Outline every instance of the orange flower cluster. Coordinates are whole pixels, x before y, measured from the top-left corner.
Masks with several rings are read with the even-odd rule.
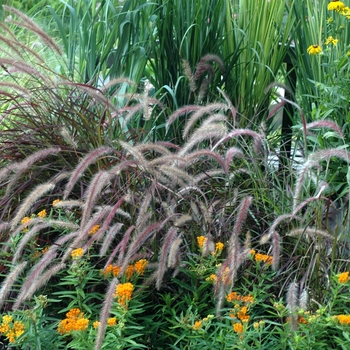
[[[128,265],[126,269],[125,274],[127,280],[130,280],[131,278],[134,274],[135,273],[139,275],[143,275],[148,262],[146,259],[142,259],[135,262],[134,265]],[[108,276],[112,276],[117,277],[120,273],[120,266],[110,264],[104,269],[103,274],[106,278]]]
[[[94,225],[88,233],[89,235],[93,235],[100,229],[100,225],[96,224],[98,225]]]
[[[192,328],[194,329],[192,330],[196,330],[194,331],[201,329],[202,327],[202,321],[200,320],[196,321],[195,322]]]
[[[41,211],[37,214],[39,216],[37,217],[44,218],[47,216],[47,213],[45,209]]]
[[[11,343],[15,343],[17,339],[18,338],[24,333],[25,329],[24,324],[20,321],[14,321],[13,323],[13,317],[9,315],[4,315],[2,319],[2,322],[0,326],[0,333],[6,336],[9,342]]]
[[[83,256],[84,252],[83,248],[78,248],[76,249],[71,252],[71,256],[73,260],[77,260],[81,258]]]
[[[117,285],[114,297],[118,299],[118,302],[121,306],[126,307],[127,307],[128,302],[131,300],[134,287],[132,283],[128,282],[126,283],[121,283]]]
[[[349,272],[342,272],[344,273],[340,273],[338,276],[338,282],[342,284],[346,283],[348,282],[350,278],[349,277]]]
[[[205,243],[207,239],[206,237],[202,236],[198,236],[197,238],[197,242],[200,249],[203,249]]]
[[[339,323],[343,325],[348,325],[346,326],[350,325],[350,315],[346,315],[342,314],[343,315],[339,315],[335,316],[335,319],[337,319]]]
[[[54,207],[63,200],[57,199],[52,202],[52,206],[54,206]]]
[[[234,332],[239,333],[243,333],[244,329],[244,325],[248,323],[250,316],[248,315],[249,307],[254,301],[254,298],[249,294],[245,296],[240,295],[236,292],[232,292],[226,295],[226,300],[229,302],[235,302],[234,309],[232,309],[229,315],[232,318],[238,320],[234,322],[233,321],[232,325]]]
[[[252,256],[256,262],[263,262],[269,265],[271,265],[273,260],[273,257],[265,254],[257,253],[256,252],[256,251],[252,249],[250,252]]]
[[[67,313],[66,314],[66,318],[59,322],[58,329],[57,329],[59,333],[64,334],[68,334],[72,332],[73,331],[82,331],[87,329],[89,322],[88,318],[84,318],[84,313],[78,308],[73,308]]]

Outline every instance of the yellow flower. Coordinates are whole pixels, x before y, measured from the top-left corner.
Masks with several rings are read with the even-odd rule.
[[[107,321],[107,325],[110,326],[115,326],[117,323],[117,321],[115,317],[111,318],[110,317]]]
[[[128,301],[131,300],[134,287],[132,283],[126,282],[128,283],[122,283],[117,285],[115,295],[114,293],[114,297],[118,299],[118,303],[122,306],[126,306]]]
[[[337,0],[333,0],[328,4],[327,9],[330,11],[341,11],[344,7],[345,9],[345,4],[342,2]]]
[[[243,325],[240,323],[235,323],[234,322],[233,327],[234,332],[238,333],[242,333],[243,331]]]
[[[206,281],[214,283],[216,283],[217,279],[217,276],[215,274],[211,274],[210,276],[206,278]]]
[[[41,211],[37,214],[39,216],[37,217],[44,218],[45,218],[47,214],[46,210],[45,209]]]
[[[326,39],[325,43],[326,45],[331,44],[333,44],[335,47],[336,45],[339,40],[337,39],[335,39],[331,36],[330,36]]]
[[[211,255],[215,255],[214,256],[221,253],[224,248],[224,244],[221,242],[217,242],[215,246],[215,251],[211,253],[213,254]]]
[[[128,265],[126,269],[125,273],[127,280],[130,280],[134,272],[134,266],[132,265]]]
[[[342,272],[344,273],[340,273],[338,276],[338,282],[342,284],[348,282],[349,280],[349,272]]]
[[[0,326],[0,333],[4,334],[7,338],[10,343],[15,343],[17,339],[18,338],[25,332],[25,328],[23,323],[20,321],[15,321],[12,323],[13,320],[12,316],[8,315],[4,315],[2,319],[2,322]]]
[[[62,201],[59,199],[57,199],[52,202],[52,206],[55,206],[60,202]]]
[[[4,324],[8,324],[8,323],[12,322],[13,318],[12,316],[8,315],[4,315],[2,321]]]
[[[260,262],[260,261],[264,262],[268,264],[272,264],[272,256],[267,255],[259,253],[256,253],[255,256],[255,261]]]
[[[202,249],[207,239],[206,237],[202,236],[198,236],[197,238],[197,242],[200,248],[201,249]]]
[[[100,229],[100,225],[94,225],[88,233],[89,235],[93,235]]]
[[[94,321],[93,324],[93,328],[96,329],[100,326],[100,322],[98,321]]]
[[[84,252],[85,251],[81,248],[78,248],[76,249],[71,252],[71,256],[73,260],[76,260],[83,256]]]
[[[318,45],[312,45],[308,47],[307,52],[309,55],[313,55],[320,54],[322,52],[322,48]]]
[[[193,326],[193,330],[199,330],[202,326],[202,321],[195,321],[194,325]]]
[[[134,265],[134,269],[138,274],[143,275],[146,267],[148,263],[149,262],[145,259],[143,259],[136,261]]]
[[[120,267],[119,267],[116,265],[109,264],[104,270],[103,273],[104,276],[107,276],[111,274],[112,275],[115,277],[119,275],[120,271]]]
[[[338,315],[334,317],[340,322],[338,323],[340,323],[344,325],[349,325],[350,323],[350,315],[346,315],[342,314],[343,315]]]
[[[62,334],[66,334],[71,332],[74,331],[80,331],[87,330],[89,322],[88,318],[84,318],[84,313],[78,308],[74,308],[67,312],[66,315],[66,319],[60,321],[59,325],[58,326],[57,331]]]
[[[346,16],[344,17],[350,18],[350,8],[346,6],[347,7],[345,7],[341,10],[339,11],[341,15]],[[344,27],[343,24],[342,26]],[[344,29],[343,27],[342,29]]]

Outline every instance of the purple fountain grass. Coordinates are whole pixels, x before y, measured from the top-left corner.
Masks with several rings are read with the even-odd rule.
[[[24,172],[25,173],[34,164],[52,155],[59,153],[62,150],[59,148],[47,148],[49,149],[44,149],[34,153],[21,162],[12,163],[8,168],[15,171],[14,175],[11,177],[6,189],[5,197],[9,195],[13,187],[18,181]],[[1,174],[0,177],[1,179]]]
[[[105,171],[100,171],[95,174],[90,183],[86,191],[84,205],[83,203],[82,209],[83,209],[81,221],[81,227],[84,227],[91,215],[93,209],[96,202],[100,196],[104,187],[108,184],[112,176],[109,172]]]
[[[44,42],[44,43],[59,55],[61,56],[62,54],[61,50],[54,40],[48,35],[33,21],[26,15],[20,11],[10,6],[4,5],[3,4],[3,9],[8,12],[12,13],[19,17],[21,20],[21,22],[11,21],[10,22],[27,29],[38,35]]]
[[[27,88],[23,87],[16,83],[10,82],[6,82],[6,81],[4,82],[0,82],[0,86],[8,88],[17,92],[19,92],[18,91],[24,95],[30,96],[30,92]]]
[[[159,172],[165,175],[168,180],[167,182],[172,188],[175,187],[179,186],[181,187],[185,187],[190,184],[193,183],[193,176],[191,175],[187,172],[182,170],[177,167],[163,165],[159,167]]]
[[[188,154],[185,158],[185,159],[189,166],[190,165],[194,164],[196,162],[201,161],[202,156],[206,156],[207,157],[215,160],[223,169],[225,168],[225,164],[223,159],[218,153],[210,151],[211,150],[202,149],[204,150],[198,150]]]
[[[196,105],[187,105],[176,110],[168,119],[166,125],[166,129],[168,129],[171,124],[178,118],[183,115],[185,115],[201,109],[203,107]]]
[[[306,130],[308,130],[314,128],[328,128],[336,132],[340,137],[345,138],[341,129],[335,122],[328,120],[318,120],[320,121],[315,121],[311,123],[306,124]]]
[[[116,223],[111,227],[109,228],[107,233],[106,234],[100,249],[99,254],[101,257],[107,254],[107,252],[111,245],[113,241],[116,236],[120,231],[123,226],[123,224],[121,223]]]
[[[118,245],[110,255],[106,264],[107,267],[112,261],[113,261],[114,257],[119,250],[119,254],[117,264],[117,265],[122,267],[125,254],[131,235],[131,233],[137,228],[134,226],[130,226],[127,230],[123,236],[123,238]]]
[[[320,237],[332,240],[334,240],[334,236],[333,236],[326,231],[311,227],[305,227],[307,228],[303,228],[295,229],[291,230],[287,235],[288,236],[299,236],[304,234],[307,236],[315,237]]]
[[[16,297],[16,302],[13,308],[18,309],[27,293],[30,287],[31,288],[35,289],[36,283],[38,280],[40,275],[47,266],[51,264],[53,260],[57,257],[57,252],[58,246],[52,245],[49,249],[37,263],[33,267],[31,271],[22,285],[20,292],[17,298]]]
[[[147,169],[148,171],[152,171],[151,170],[147,161],[144,157],[142,153],[135,147],[126,142],[120,140],[119,142],[120,144],[123,148],[124,149],[134,157],[137,162],[144,170]]]
[[[2,286],[0,290],[0,309],[1,309],[6,301],[6,299],[9,294],[12,290],[12,288],[17,279],[22,272],[24,270],[28,263],[29,262],[25,261],[17,265],[13,265],[13,269],[6,277],[2,283]]]
[[[290,317],[290,321],[289,323],[292,330],[296,330],[297,328],[297,320],[298,316],[297,316],[298,296],[298,284],[295,282],[291,282],[288,288],[286,299],[286,306],[289,312]]]
[[[213,141],[222,138],[227,132],[227,128],[220,123],[214,123],[199,127],[192,135],[188,141],[182,148],[178,153],[179,156],[185,156],[195,145],[207,140]]]
[[[261,153],[261,151],[263,143],[264,136],[261,134],[251,130],[247,129],[237,129],[233,131],[232,131],[226,135],[221,138],[214,146],[211,150],[214,151],[218,146],[227,141],[233,138],[245,136],[249,136],[253,138],[253,147],[255,152],[257,153]]]
[[[233,157],[242,158],[244,155],[242,151],[239,148],[235,147],[230,147],[226,152],[225,161],[224,159],[224,164],[223,168],[226,174],[228,174],[230,169],[230,165],[232,161]]]
[[[146,214],[149,210],[150,204],[154,196],[155,186],[153,185],[152,184],[145,194],[141,203],[140,204],[138,214],[136,220],[136,224],[135,224],[138,230],[142,230],[145,226],[147,221]]]
[[[35,202],[41,197],[48,192],[54,189],[55,185],[51,183],[47,183],[42,185],[38,185],[26,198],[19,207],[17,212],[15,216],[11,221],[11,228],[14,229],[20,221],[26,214]]]
[[[213,62],[217,63],[218,66],[221,73],[225,72],[225,67],[223,62],[219,56],[212,54],[207,54],[201,58],[197,65],[196,70],[194,74],[194,79],[196,82],[204,72],[210,75],[211,81],[214,77],[214,71],[213,66],[208,64],[207,62]]]
[[[183,238],[181,237],[177,237],[172,243],[169,250],[167,263],[167,267],[170,268],[177,268],[179,265],[181,260],[180,255],[180,248],[183,241]]]
[[[29,286],[28,290],[26,290],[23,296],[19,295],[14,305],[14,309],[19,308],[19,307],[23,302],[28,300],[32,298],[35,292],[44,285],[48,283],[49,280],[59,272],[66,267],[66,263],[60,263],[53,266],[43,273],[42,275],[38,276],[37,280]]]
[[[199,110],[195,111],[186,123],[182,134],[184,139],[187,138],[191,129],[198,120],[208,114],[211,115],[214,111],[221,110],[225,111],[229,108],[226,104],[220,103],[216,103],[214,104],[210,104],[206,106],[201,107]]]
[[[25,73],[31,76],[39,78],[48,86],[54,86],[54,83],[32,66],[23,61],[15,60],[8,58],[0,58],[0,65],[5,67],[7,66],[14,67],[18,72]]]
[[[100,324],[99,325],[97,334],[94,348],[95,350],[99,350],[101,349],[105,333],[107,322],[107,320],[110,314],[110,311],[114,302],[114,297],[117,285],[119,284],[119,280],[115,277],[111,282],[106,293],[105,292],[105,296],[100,314],[99,320]]]
[[[236,126],[237,113],[238,113],[236,108],[233,105],[229,97],[228,96],[224,91],[219,88],[217,88],[220,93],[224,98],[227,104],[232,116],[233,122],[232,127],[235,128]]]
[[[149,151],[150,152],[156,152],[162,155],[170,155],[172,154],[170,150],[162,144],[155,142],[157,143],[153,143],[150,142],[146,143],[142,143],[138,145],[135,145],[135,148],[140,151],[143,152]]]
[[[333,148],[331,149],[319,150],[309,155],[308,160],[312,161],[313,162],[319,162],[324,160],[328,160],[332,157],[336,157],[345,161],[345,162],[350,163],[350,152],[346,150],[342,149],[337,149]]]
[[[182,67],[185,75],[189,81],[190,90],[193,92],[195,92],[197,88],[192,71],[192,70],[189,64],[186,60],[183,59],[182,62]]]
[[[305,311],[308,310],[308,305],[309,295],[307,290],[305,288],[300,295],[298,302],[299,308]]]
[[[171,227],[168,231],[165,236],[160,250],[158,262],[158,266],[156,272],[156,288],[159,290],[161,287],[164,275],[166,271],[167,267],[167,262],[171,246],[176,238],[178,237],[178,229],[175,227]]]
[[[96,149],[89,153],[81,160],[77,166],[73,171],[68,183],[67,184],[64,192],[63,199],[67,199],[75,184],[78,180],[83,174],[86,169],[99,158],[105,155],[116,152],[113,148],[103,146]]]

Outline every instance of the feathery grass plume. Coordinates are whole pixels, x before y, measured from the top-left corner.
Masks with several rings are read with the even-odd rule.
[[[328,120],[318,120],[320,121],[315,121],[306,125],[306,130],[308,130],[314,128],[327,128],[331,129],[337,133],[340,137],[345,138],[341,129],[335,122]]]
[[[230,147],[226,152],[223,169],[224,169],[225,173],[229,173],[231,161],[232,161],[233,157],[241,158],[244,156],[242,151],[239,148],[235,147]]]
[[[15,60],[8,58],[0,58],[0,65],[5,67],[8,66],[15,67],[17,71],[28,74],[28,75],[41,78],[43,82],[47,84],[47,86],[54,86],[54,83],[42,74],[32,66],[23,61]]]
[[[210,114],[218,110],[226,111],[229,107],[225,104],[221,103],[216,103],[214,104],[210,104],[206,106],[201,107],[200,109],[194,112],[190,118],[186,123],[183,132],[183,138],[185,139],[188,135],[193,125],[201,118],[208,114]]]
[[[53,266],[46,271],[40,276],[38,276],[37,280],[31,285],[21,299],[18,297],[14,306],[14,309],[17,309],[23,302],[28,300],[32,298],[35,292],[44,285],[54,276],[60,271],[66,267],[66,263],[60,263]]]
[[[347,150],[341,149],[337,149],[334,148],[330,149],[321,150],[314,152],[309,155],[308,160],[312,161],[313,162],[319,162],[324,160],[328,160],[332,157],[336,157],[343,160],[348,163],[350,163],[350,154]]]
[[[205,237],[206,238],[203,245],[202,252],[202,256],[205,257],[209,256],[209,255],[215,251],[215,243],[213,237],[209,232]]]
[[[226,93],[224,91],[217,87],[217,88],[220,93],[224,98],[232,115],[233,121],[232,125],[234,129],[236,126],[236,122],[237,110],[233,105],[230,99]]]
[[[281,246],[281,238],[278,232],[275,230],[272,234],[272,269],[275,271],[277,271],[279,267],[280,256]]]
[[[157,290],[160,290],[163,279],[167,266],[167,262],[169,254],[170,249],[172,244],[177,237],[178,235],[178,229],[175,227],[171,227],[166,234],[163,241],[160,251],[159,256],[158,267],[156,271],[156,286]]]
[[[151,169],[150,169],[149,165],[146,160],[143,156],[141,152],[135,147],[131,146],[129,143],[119,140],[120,145],[129,153],[132,155],[143,169],[144,170],[146,170],[152,173]]]
[[[192,217],[190,215],[182,214],[178,219],[174,220],[173,226],[178,228],[186,224],[187,222],[192,221]]]
[[[292,331],[297,329],[297,324],[298,316],[296,310],[297,312],[298,300],[298,284],[294,281],[289,285],[286,298],[286,306],[289,312],[290,326]]]
[[[178,167],[182,167],[182,168],[187,165],[187,159],[179,156],[175,154],[171,154],[171,155],[162,156],[149,161],[149,167],[152,168],[166,164],[173,164]]]
[[[12,188],[13,188],[14,184],[18,183],[19,178],[34,164],[52,155],[59,153],[62,150],[59,148],[47,148],[49,149],[44,149],[34,153],[33,154],[29,156],[21,162],[17,162],[10,165],[10,168],[15,171],[14,175],[11,177],[6,189],[5,197],[9,195]],[[1,178],[1,174],[0,174],[0,180]]]
[[[264,136],[261,134],[251,130],[247,129],[236,129],[223,137],[217,142],[211,150],[213,151],[221,144],[233,138],[245,136],[249,136],[253,138],[253,146],[254,150],[256,153],[260,153],[262,148]]]
[[[82,207],[84,203],[85,202],[78,200],[62,200],[54,205],[55,208],[65,208]]]
[[[42,222],[37,225],[33,226],[20,240],[18,245],[16,247],[15,253],[14,253],[12,261],[15,264],[22,256],[22,254],[23,250],[29,241],[43,229],[52,226],[48,223],[42,223]]]
[[[191,216],[192,220],[194,220],[197,224],[200,220],[200,212],[198,206],[195,201],[191,200],[190,203],[191,212]]]
[[[66,142],[68,145],[72,146],[75,151],[79,146],[71,132],[65,127],[63,126],[59,129],[59,133]]]
[[[188,62],[184,58],[182,61],[182,67],[185,75],[189,81],[190,90],[193,92],[195,92],[197,88],[192,71],[192,70]]]
[[[195,151],[185,156],[186,163],[191,164],[192,164],[201,160],[202,156],[206,156],[217,161],[220,166],[224,169],[225,165],[224,161],[220,155],[218,153],[203,149],[204,150],[201,150]]]
[[[47,183],[42,185],[38,185],[26,198],[20,206],[14,218],[12,219],[10,224],[12,229],[16,228],[15,227],[26,214],[34,203],[41,197],[48,192],[52,190],[55,186],[55,185],[51,183]]]
[[[35,287],[39,277],[43,270],[56,258],[58,246],[52,245],[46,253],[42,257],[33,267],[30,272],[27,276],[24,283],[22,284],[20,292],[16,299],[13,309],[18,309],[22,302],[29,289],[33,287],[36,291]]]
[[[166,125],[166,130],[168,130],[170,125],[179,117],[183,115],[185,115],[195,111],[201,110],[203,107],[196,105],[187,105],[176,110],[168,119]]]
[[[107,251],[112,243],[115,237],[120,231],[123,226],[123,224],[121,223],[117,223],[111,227],[110,228],[105,236],[98,255],[102,257],[107,254]]]
[[[273,222],[269,229],[268,233],[267,234],[262,236],[260,240],[260,244],[266,244],[268,240],[272,237],[275,231],[277,231],[277,228],[280,223],[284,221],[289,219],[290,222],[292,219],[296,219],[301,220],[293,214],[284,214],[279,216],[273,221]]]
[[[311,160],[307,160],[299,170],[297,176],[295,183],[295,187],[293,199],[293,211],[295,211],[298,205],[300,199],[303,186],[303,185],[308,174],[310,173],[310,169],[315,167],[319,169],[321,168],[317,161]]]
[[[128,228],[126,232],[125,232],[121,241],[120,242],[109,256],[105,266],[106,267],[110,264],[111,264],[116,254],[119,252],[117,264],[120,267],[123,263],[124,258],[126,250],[127,250],[127,246],[129,242],[132,231],[137,227],[133,225],[132,226]]]
[[[81,227],[84,227],[89,219],[95,203],[98,199],[101,194],[103,189],[107,184],[110,180],[112,175],[106,171],[99,171],[92,179],[86,191],[84,205],[83,203],[82,209],[83,209],[81,221]]]
[[[21,22],[9,21],[21,27],[28,29],[36,34],[42,39],[45,44],[58,54],[62,56],[62,53],[59,47],[53,39],[49,36],[33,21],[26,15],[20,11],[10,6],[4,5],[3,4],[3,9],[8,12],[12,13],[19,17],[22,21]]]
[[[6,299],[8,295],[11,291],[11,289],[19,275],[20,275],[27,265],[28,261],[25,261],[17,265],[12,264],[12,266],[14,266],[13,270],[9,273],[3,282],[0,291],[0,309],[1,309],[6,301]]]
[[[113,78],[106,84],[105,84],[102,86],[100,88],[102,92],[106,92],[107,90],[120,84],[125,84],[125,83],[132,86],[136,86],[137,84],[129,79],[127,78]],[[118,93],[118,89],[117,91],[115,91],[111,97]]]
[[[299,300],[299,308],[306,311],[308,308],[308,301],[309,297],[308,293],[306,289],[304,289],[300,295]]]
[[[219,56],[212,54],[208,54],[204,56],[203,56],[197,65],[196,70],[194,74],[194,81],[198,80],[201,75],[205,72],[209,75],[210,79],[210,81],[212,81],[214,77],[214,71],[213,66],[208,64],[207,62],[213,62],[217,63],[221,73],[225,72],[225,67],[223,62]]]
[[[214,124],[205,125],[198,128],[192,135],[188,141],[182,148],[178,153],[179,156],[184,156],[197,144],[206,140],[214,141],[214,140],[222,138],[227,132],[227,127],[219,123],[212,123]]]
[[[183,238],[179,237],[180,238],[176,238],[172,243],[169,250],[167,263],[167,267],[170,268],[175,268],[179,266],[180,262],[180,247],[183,241]]]
[[[140,151],[143,152],[147,151],[152,152],[156,152],[162,155],[170,155],[172,154],[170,150],[161,144],[159,143],[153,143],[149,142],[147,143],[142,143],[138,145],[135,145],[135,148]]]
[[[21,86],[16,83],[10,82],[0,82],[0,86],[15,90],[17,93],[18,91],[26,95],[30,95],[30,91],[24,87]]]
[[[202,103],[206,97],[208,93],[209,89],[210,80],[206,78],[204,78],[201,83],[199,89],[197,100],[197,103]],[[211,68],[210,65],[209,67]]]
[[[226,174],[225,173],[224,169],[220,169],[218,170],[212,170],[200,173],[194,177],[193,184],[197,184],[202,181],[214,178],[217,176],[221,177],[222,179],[222,174]]]
[[[318,229],[313,227],[305,227],[307,228],[303,228],[295,229],[291,230],[287,235],[288,236],[298,236],[304,234],[307,236],[327,238],[326,239],[334,240],[334,237],[330,234],[327,231]]]
[[[149,218],[146,214],[148,213],[150,206],[150,204],[154,195],[155,186],[153,184],[147,191],[143,198],[143,199],[139,207],[138,216],[137,214],[136,224],[135,224],[138,230],[142,229],[146,224]]]
[[[136,235],[130,245],[121,268],[121,273],[123,273],[130,262],[133,256],[142,246],[150,236],[162,229],[167,222],[173,218],[169,217],[167,218],[161,222],[153,223],[148,226],[141,232],[137,234]]]
[[[88,167],[90,165],[98,159],[98,158],[111,153],[113,153],[116,151],[112,148],[103,146],[96,149],[89,153],[84,157],[73,171],[68,183],[67,184],[64,192],[63,199],[67,199],[74,186],[78,179],[82,176],[84,172]]]
[[[107,320],[110,314],[110,311],[112,307],[114,300],[114,296],[116,288],[120,281],[116,278],[114,278],[111,282],[105,295],[102,308],[100,314],[99,320],[100,324],[98,328],[94,349],[96,350],[100,350],[101,349],[105,333],[106,328]]]
[[[170,179],[169,180],[165,182],[173,187],[181,186],[179,187],[185,187],[189,184],[193,183],[193,177],[186,172],[176,167],[172,166],[167,166],[163,165],[159,167],[159,171],[164,174],[166,179]]]
[[[204,193],[199,187],[193,186],[188,186],[186,187],[181,189],[177,192],[175,193],[176,197],[180,198],[180,201],[184,199],[184,195],[189,192],[193,191],[199,193],[201,197],[201,199],[205,201],[205,208],[209,207],[208,206],[208,203],[206,197]]]

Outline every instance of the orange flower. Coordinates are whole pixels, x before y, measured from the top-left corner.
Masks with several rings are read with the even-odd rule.
[[[342,284],[347,283],[349,280],[349,272],[342,272],[344,273],[340,273],[338,276],[338,282]]]
[[[89,235],[93,235],[100,229],[100,225],[94,225],[88,233]]]
[[[142,259],[134,263],[134,269],[138,274],[143,275],[146,267],[148,263],[149,262],[145,259]]]
[[[195,322],[192,328],[194,329],[192,330],[200,330],[198,329],[202,328],[202,321],[198,320],[200,321],[195,321]]]
[[[118,299],[118,303],[122,306],[126,306],[129,300],[131,300],[134,287],[132,283],[126,282],[128,283],[122,283],[117,285],[115,295],[114,293],[114,297]]]
[[[132,265],[128,265],[126,269],[125,273],[127,280],[130,280],[134,272],[134,266]]]
[[[52,206],[55,206],[60,202],[62,201],[59,199],[57,199],[52,202]]]
[[[37,217],[44,218],[45,218],[47,214],[46,210],[45,209],[41,211],[37,214],[39,216]]]
[[[340,322],[338,323],[340,323],[344,325],[350,325],[350,315],[346,315],[342,314],[343,315],[338,315],[334,317]]]
[[[77,260],[83,256],[84,252],[85,251],[81,248],[78,248],[76,249],[71,252],[71,256],[73,260]]]
[[[256,253],[255,256],[255,261],[259,262],[261,261],[265,263],[270,265],[271,263],[272,265],[272,256],[267,255],[258,253]]]
[[[197,238],[197,242],[200,248],[201,249],[202,249],[207,239],[206,237],[202,236],[198,236]]]
[[[235,323],[234,322],[233,327],[234,332],[238,333],[242,333],[244,329],[243,325],[241,324],[243,323]]]
[[[110,317],[107,321],[107,325],[110,326],[115,326],[117,323],[117,321],[115,317],[111,318]]]

